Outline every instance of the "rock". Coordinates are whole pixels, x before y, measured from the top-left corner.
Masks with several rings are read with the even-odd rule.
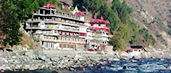
[[[137,60],[130,60],[130,62],[137,62]]]
[[[82,71],[85,71],[85,68],[82,68]]]
[[[23,48],[24,51],[28,51],[28,49],[27,48]]]
[[[27,52],[23,55],[25,55],[33,59],[37,58],[35,54],[32,53],[34,52]]]
[[[52,73],[59,73],[56,71],[52,71]]]
[[[24,69],[30,69],[30,65],[24,65]]]
[[[70,71],[74,71],[74,68],[70,67],[69,70]]]
[[[5,58],[0,57],[0,66],[5,63],[9,63],[8,62]]]
[[[13,50],[12,49],[8,49],[7,47],[6,51],[13,52]]]
[[[171,70],[171,66],[170,66],[168,67],[166,68],[170,70]]]
[[[83,57],[77,54],[74,59],[75,60],[82,59]]]
[[[114,58],[113,61],[120,61],[120,59],[116,58]]]
[[[11,68],[7,66],[3,65],[1,65],[0,68],[0,70],[11,70]]]
[[[123,69],[127,69],[127,67],[125,66],[123,66]]]
[[[13,59],[18,57],[16,57],[16,56],[12,56]]]
[[[48,57],[44,56],[40,56],[39,55],[38,60],[42,60],[46,62],[50,62],[50,59]]]

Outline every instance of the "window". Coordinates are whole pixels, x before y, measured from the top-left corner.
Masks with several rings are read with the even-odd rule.
[[[65,44],[63,44],[63,48],[66,48],[67,45]]]
[[[61,44],[58,45],[60,46],[58,47],[63,48],[63,45]]]

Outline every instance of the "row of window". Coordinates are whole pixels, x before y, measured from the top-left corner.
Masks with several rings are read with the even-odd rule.
[[[96,27],[107,27],[106,24],[91,24],[91,26]]]
[[[69,17],[77,19],[80,19],[80,17],[76,15],[74,15],[70,13],[68,13],[60,12],[52,10],[44,10],[40,9],[39,11],[41,12],[33,12],[35,13],[49,15],[57,15]]]
[[[44,42],[42,44],[44,47],[48,47],[48,48],[54,48],[54,49],[58,49],[58,48],[73,48],[74,49],[76,48],[76,45],[73,44],[64,44],[64,43],[60,43],[60,44],[59,43],[53,43],[53,42]],[[59,45],[58,44],[59,44]]]
[[[67,23],[80,25],[84,25],[84,23],[71,20],[64,19],[60,18],[52,17],[36,17],[32,20],[36,20],[49,21],[54,21]]]
[[[52,36],[44,36],[44,40],[45,39],[58,40],[62,40],[66,41],[64,40],[69,41],[73,41],[84,42],[86,40],[84,39],[71,37],[66,37],[58,36],[60,37]]]

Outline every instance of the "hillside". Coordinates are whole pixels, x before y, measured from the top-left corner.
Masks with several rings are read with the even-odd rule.
[[[125,0],[129,7],[133,8],[133,12],[131,16],[132,17],[131,19],[135,21],[139,25],[142,27],[143,27],[147,28],[150,33],[154,36],[157,41],[157,47],[161,47],[166,48],[163,46],[167,46],[167,48],[170,48],[171,46],[171,36],[169,36],[170,31],[171,29],[170,30],[171,20],[171,8],[170,10],[171,5],[171,1],[169,0]]]

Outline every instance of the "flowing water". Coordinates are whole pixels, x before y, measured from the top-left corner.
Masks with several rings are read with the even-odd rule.
[[[116,61],[110,62],[107,64],[103,66],[86,67],[83,68],[85,69],[83,72],[82,68],[75,68],[78,70],[75,72],[71,72],[71,71],[68,73],[171,73],[171,58],[159,59],[153,59],[149,58],[151,59],[131,59],[127,60],[121,59],[120,61]],[[34,71],[28,71],[26,72],[26,71],[22,73],[27,73],[27,72],[30,73],[53,73],[52,71],[42,70],[38,70]],[[63,71],[57,71],[60,73],[60,72],[63,73],[63,72],[65,73],[65,71],[61,72]],[[10,73],[12,73],[11,71]]]

